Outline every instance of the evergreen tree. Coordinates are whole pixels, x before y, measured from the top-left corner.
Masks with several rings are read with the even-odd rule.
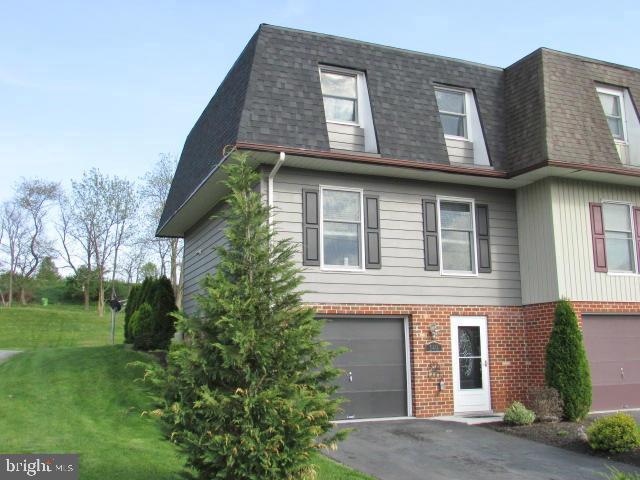
[[[124,325],[124,333],[125,343],[132,343],[130,324],[131,317],[135,312],[137,308],[137,299],[140,293],[141,287],[138,285],[134,285],[131,289],[125,306]]]
[[[175,294],[171,282],[165,275],[154,282],[151,294],[151,300],[150,304],[153,311],[152,319],[153,331],[153,348],[158,349],[168,349],[175,332],[175,319],[172,313],[176,311]]]
[[[545,377],[547,385],[554,388],[559,392],[564,404],[564,417],[572,422],[582,419],[588,414],[592,400],[592,389],[589,365],[583,342],[583,338],[578,323],[577,317],[570,303],[564,299],[556,305],[554,324],[546,351],[546,360]]]
[[[250,479],[273,480],[314,478],[311,451],[330,445],[344,437],[345,431],[330,436],[331,422],[340,404],[332,395],[336,391],[333,381],[339,372],[331,364],[338,351],[331,351],[318,339],[322,325],[312,310],[301,303],[301,276],[292,259],[297,250],[290,241],[277,239],[268,226],[268,208],[254,188],[260,176],[248,166],[245,155],[236,154],[232,165],[227,168],[229,193],[225,212],[227,245],[218,249],[220,260],[214,276],[208,276],[203,284],[205,293],[199,298],[200,314],[193,318],[181,317],[178,324],[189,340],[170,352],[167,370],[154,379],[164,388],[164,414],[169,438],[186,453],[188,466],[197,471],[197,478],[239,480]]]

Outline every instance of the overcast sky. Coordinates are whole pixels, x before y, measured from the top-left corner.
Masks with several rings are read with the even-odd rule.
[[[139,177],[156,159],[159,152],[179,153],[189,130],[240,52],[261,22],[338,35],[504,67],[537,48],[544,46],[640,68],[640,0],[622,0],[611,2],[546,0],[533,2],[504,1],[342,1],[241,1],[62,1],[0,0],[0,200],[7,199],[18,178],[35,176],[65,182],[92,166],[120,175]]]

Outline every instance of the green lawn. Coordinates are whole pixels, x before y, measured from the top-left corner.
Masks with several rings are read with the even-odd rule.
[[[67,306],[51,305],[47,307],[37,306],[15,306],[11,308],[0,308],[0,349],[27,349],[47,347],[95,346],[110,344],[110,309],[106,309],[104,317],[99,318],[93,305],[89,311],[85,311],[83,307],[72,305]],[[123,338],[123,329],[122,325],[123,313],[118,313],[117,318],[118,322],[116,328],[116,343],[121,343]]]
[[[179,479],[183,462],[174,447],[161,436],[157,419],[139,414],[150,405],[143,384],[133,381],[142,374],[141,369],[126,367],[131,361],[147,358],[142,354],[128,350],[119,345],[83,348],[49,348],[29,350],[0,364],[0,451],[15,453],[80,453],[80,479],[87,480],[117,479],[154,480]],[[319,480],[363,480],[371,478],[349,470],[322,456],[318,456]],[[80,334],[75,343],[86,343],[89,339],[80,340]],[[51,338],[44,334],[38,338]]]

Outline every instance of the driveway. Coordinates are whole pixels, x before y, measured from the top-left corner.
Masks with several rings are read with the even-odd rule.
[[[548,480],[602,480],[600,473],[607,472],[607,464],[626,471],[640,471],[629,465],[611,462],[507,435],[477,426],[468,426],[463,424],[430,420],[402,420],[400,421],[374,422],[342,425],[338,428],[356,428],[346,440],[340,444],[337,451],[327,453],[332,459],[383,480],[493,480],[497,479]]]
[[[15,355],[21,352],[20,351],[4,350],[0,350],[0,363],[14,355]]]

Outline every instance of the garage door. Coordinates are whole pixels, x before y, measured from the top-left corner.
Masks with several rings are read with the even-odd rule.
[[[346,347],[349,351],[339,356],[334,364],[343,371],[337,382],[339,386],[338,395],[346,399],[342,406],[343,411],[339,414],[337,419],[354,419],[407,416],[409,414],[407,400],[407,361],[405,351],[405,327],[403,318],[351,317],[325,319],[326,322],[322,337],[336,347]]]
[[[584,315],[583,320],[584,339],[591,370],[593,389],[593,397],[592,410],[612,410],[626,408],[640,408],[640,316],[608,315]]]

